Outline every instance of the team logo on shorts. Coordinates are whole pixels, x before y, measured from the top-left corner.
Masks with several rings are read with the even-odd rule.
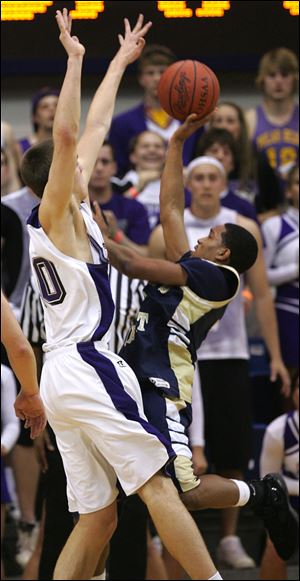
[[[149,379],[156,387],[170,389],[170,384],[166,381],[161,378],[149,377]]]
[[[125,367],[128,365],[122,360],[118,360],[117,363],[120,367]]]

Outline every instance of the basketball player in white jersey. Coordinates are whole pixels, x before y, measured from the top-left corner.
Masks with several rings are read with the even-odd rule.
[[[91,104],[84,133],[77,145],[80,115],[80,89],[82,62],[85,50],[76,37],[71,37],[71,20],[65,8],[63,14],[57,10],[56,17],[60,32],[60,40],[68,55],[68,66],[58,103],[53,130],[53,143],[46,142],[32,147],[24,156],[21,170],[24,181],[43,200],[29,217],[30,249],[33,272],[38,283],[44,306],[47,342],[45,346],[46,356],[41,379],[41,393],[49,422],[54,429],[66,472],[69,509],[80,513],[79,521],[70,536],[58,560],[53,579],[89,579],[97,570],[99,560],[116,526],[117,477],[127,495],[137,492],[146,504],[157,529],[168,550],[180,563],[192,579],[220,579],[195,523],[180,501],[174,485],[161,471],[175,455],[170,443],[148,423],[143,411],[141,394],[136,377],[125,361],[106,349],[114,307],[108,282],[106,252],[101,234],[93,219],[88,199],[88,181],[111,120],[117,89],[127,65],[137,59],[144,45],[143,37],[152,24],[143,25],[143,18],[140,14],[133,31],[125,18],[125,37],[119,36],[120,48],[110,65],[109,69]],[[161,282],[170,283],[175,271],[183,278],[183,270],[170,262],[170,270]]]

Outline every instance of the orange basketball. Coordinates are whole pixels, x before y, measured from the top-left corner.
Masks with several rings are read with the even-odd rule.
[[[158,87],[158,97],[162,108],[173,118],[183,121],[192,113],[197,113],[200,117],[204,117],[213,111],[218,101],[220,90],[218,79],[214,73],[209,67],[202,63],[194,60],[182,60],[174,63],[165,70],[160,79]]]

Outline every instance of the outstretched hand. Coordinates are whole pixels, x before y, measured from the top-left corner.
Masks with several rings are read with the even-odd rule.
[[[120,44],[120,48],[116,56],[122,59],[125,67],[139,58],[144,47],[145,43],[144,37],[152,25],[151,21],[147,23],[143,26],[144,15],[140,14],[134,27],[132,31],[130,25],[130,24],[127,18],[124,19],[125,28],[125,32],[124,37],[120,34],[118,36]]]
[[[71,36],[72,18],[65,7],[62,12],[59,10],[56,11],[56,19],[60,32],[59,40],[67,52],[68,56],[83,56],[85,52],[85,48],[79,41],[78,36]]]
[[[189,137],[198,129],[204,126],[211,118],[214,114],[216,110],[201,119],[196,113],[193,113],[187,117],[183,123],[178,128],[173,135],[173,139],[181,141],[185,141]]]

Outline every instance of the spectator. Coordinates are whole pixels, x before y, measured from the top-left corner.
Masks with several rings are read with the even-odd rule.
[[[59,90],[52,87],[43,87],[33,95],[31,103],[31,118],[33,129],[33,133],[29,136],[21,139],[17,141],[16,146],[18,157],[20,162],[23,155],[27,149],[34,145],[52,137],[52,132],[55,113],[59,94]]]
[[[4,460],[7,455],[11,450],[15,444],[19,434],[20,428],[20,422],[15,415],[13,406],[16,396],[16,382],[12,371],[7,366],[1,365],[1,546],[3,540],[4,534],[6,510],[6,504],[10,503],[11,501],[8,485],[6,479]],[[1,579],[4,579],[5,573],[1,556]]]
[[[18,157],[14,146],[15,142],[12,129],[10,125],[7,122],[1,121],[1,150],[5,151],[6,156],[7,166],[8,180],[5,185],[5,190],[1,178],[1,196],[11,192],[15,191],[20,188],[21,184],[20,178],[18,172]]]
[[[284,361],[289,369],[292,378],[299,375],[299,166],[295,165],[290,171],[287,178],[286,198],[289,205],[287,209],[279,216],[272,217],[265,221],[262,226],[265,240],[265,257],[269,284],[276,288],[275,302],[281,346]]]
[[[110,140],[115,150],[116,157],[119,175],[121,178],[130,169],[129,150],[129,145],[130,141],[134,136],[147,130],[150,130],[160,134],[166,142],[171,136],[179,125],[179,121],[171,118],[161,107],[158,98],[157,88],[162,73],[177,59],[171,50],[164,46],[158,45],[148,45],[143,52],[138,64],[138,81],[144,91],[143,100],[140,104],[129,110],[118,115],[113,119],[110,134]],[[184,164],[186,164],[192,159],[194,152],[197,139],[202,132],[202,129],[186,141],[183,154]]]
[[[281,178],[285,178],[287,172],[290,168],[299,158],[299,106],[294,99],[298,85],[298,59],[293,52],[285,48],[275,48],[265,54],[260,61],[256,84],[262,92],[262,102],[257,108],[246,111],[246,117],[251,138],[257,150],[265,152],[272,167],[277,171]]]
[[[238,156],[237,162],[236,166],[229,176],[229,184],[232,189],[255,204],[256,209],[259,214],[276,210],[282,202],[282,194],[279,181],[277,176],[269,163],[265,153],[256,150],[251,144],[246,120],[244,112],[235,102],[223,102],[218,105],[218,108],[212,118],[210,126],[225,129],[230,132],[234,139]]]
[[[159,203],[160,179],[165,161],[167,144],[161,135],[153,131],[145,131],[132,138],[129,144],[130,159],[133,169],[126,173],[121,183],[127,184],[126,188],[125,195],[129,197],[138,199],[145,207],[147,211],[151,231],[156,226],[159,221]]]
[[[116,164],[112,146],[106,141],[100,150],[89,183],[89,193],[91,201],[99,203],[103,211],[108,212],[107,216],[111,226],[111,234],[115,241],[120,242],[124,245],[134,248],[140,252],[147,253],[147,245],[150,232],[149,224],[146,210],[142,204],[136,200],[127,198],[115,192],[111,179],[116,174]]]
[[[240,214],[253,220],[257,221],[256,213],[254,207],[249,201],[242,198],[231,188],[229,177],[238,165],[238,153],[237,146],[232,135],[226,129],[216,128],[212,128],[201,136],[197,145],[197,151],[200,156],[208,156],[216,158],[223,166],[226,174],[225,187],[221,195],[221,205],[228,208],[235,210]]]
[[[299,512],[299,378],[297,378],[293,386],[293,394],[294,410],[288,413],[282,415],[269,424],[267,428],[264,436],[260,461],[260,472],[262,477],[269,472],[281,472],[286,484],[292,506]],[[260,579],[266,580],[273,579],[283,580],[287,579],[287,569],[286,562],[279,557],[269,537],[261,562]]]

